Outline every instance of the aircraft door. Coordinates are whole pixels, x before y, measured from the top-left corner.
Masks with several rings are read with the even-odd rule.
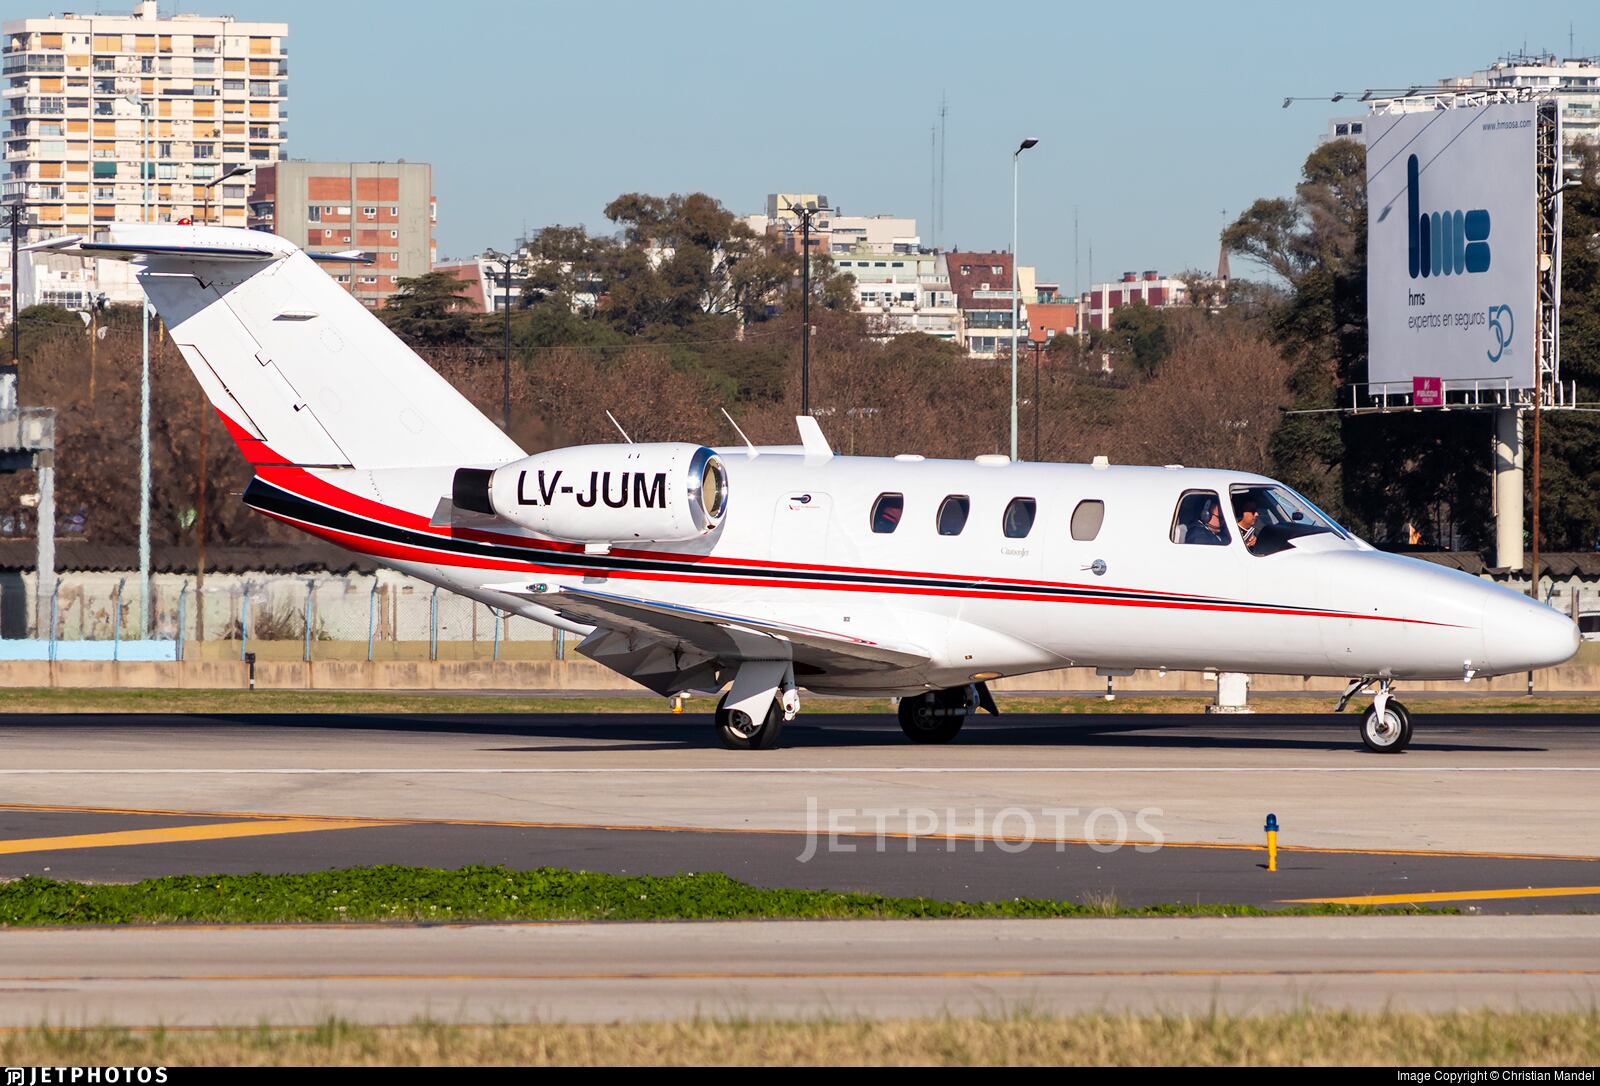
[[[831,495],[812,490],[795,490],[784,493],[776,502],[771,531],[770,556],[773,561],[806,564],[823,564],[828,558],[833,503]]]

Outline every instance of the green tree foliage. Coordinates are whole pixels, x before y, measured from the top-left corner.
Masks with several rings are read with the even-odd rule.
[[[1560,325],[1561,375],[1564,382],[1576,382],[1578,402],[1600,403],[1600,146],[1585,144],[1580,150],[1579,186],[1564,193],[1563,200],[1562,304]],[[1600,419],[1589,413],[1548,412],[1541,419],[1542,439],[1541,534],[1548,549],[1594,549],[1600,545]]]
[[[1121,370],[1131,367],[1136,373],[1147,376],[1156,373],[1172,348],[1170,328],[1174,318],[1173,311],[1140,304],[1119,306],[1114,312],[1109,327],[1091,334],[1090,350],[1111,353],[1113,369]]]
[[[467,283],[445,272],[429,272],[421,276],[399,279],[398,289],[378,315],[391,330],[415,346],[434,347],[464,340],[474,323],[465,308]]]

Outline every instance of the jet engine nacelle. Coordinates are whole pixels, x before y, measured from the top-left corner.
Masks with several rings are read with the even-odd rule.
[[[711,449],[688,443],[582,445],[540,453],[492,470],[462,467],[455,474],[452,499],[457,508],[492,514],[527,529],[564,541],[594,543],[690,541],[711,532],[721,521],[728,502],[726,467]]]

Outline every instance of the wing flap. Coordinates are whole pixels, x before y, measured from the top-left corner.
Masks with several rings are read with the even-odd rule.
[[[851,672],[910,669],[928,664],[928,654],[912,646],[895,645],[815,628],[584,589],[563,587],[553,594],[540,597],[541,604],[573,620],[666,644],[680,651],[689,651],[728,662],[757,659],[790,659],[832,672]]]

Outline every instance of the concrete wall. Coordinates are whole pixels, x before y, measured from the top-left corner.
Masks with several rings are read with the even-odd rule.
[[[363,660],[257,661],[256,684],[261,689],[421,691],[502,690],[530,692],[625,691],[647,697],[645,689],[590,660],[570,657],[566,660],[438,661],[367,661]],[[0,687],[223,689],[245,689],[248,675],[245,663],[190,658],[180,662],[15,661],[0,663]],[[996,692],[1105,693],[1106,680],[1089,669],[1074,668],[999,681],[991,685]],[[1114,680],[1117,693],[1172,694],[1213,694],[1216,681],[1198,672],[1140,672]],[[1534,673],[1534,690],[1549,693],[1600,691],[1600,653],[1581,653],[1574,663]],[[1526,690],[1526,675],[1519,674],[1488,680],[1404,683],[1400,692],[1471,693],[1494,691],[1518,695]],[[1343,679],[1290,676],[1255,676],[1251,688],[1254,693],[1306,693],[1332,697],[1344,687]]]

